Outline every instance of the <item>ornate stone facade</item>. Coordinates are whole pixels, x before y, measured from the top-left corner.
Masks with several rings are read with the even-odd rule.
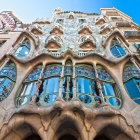
[[[140,27],[132,21],[130,17],[115,8],[101,8],[100,14],[92,13],[85,13],[74,11],[73,12],[56,9],[55,10],[51,19],[42,18],[35,21],[28,25],[23,23],[10,11],[5,11],[0,13],[0,99],[0,140],[102,140],[140,140],[140,63],[140,57],[139,53],[140,47]]]

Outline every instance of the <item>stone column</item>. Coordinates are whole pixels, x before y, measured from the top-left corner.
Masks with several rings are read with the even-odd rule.
[[[73,99],[76,99],[76,83],[75,70],[75,62],[73,65]]]
[[[131,58],[130,60],[135,66],[139,71],[140,73],[140,68],[139,67],[136,63],[134,58]]]
[[[37,92],[41,84],[41,80],[43,76],[43,72],[45,68],[45,64],[43,64],[42,69],[40,76],[40,78],[38,80],[36,86],[37,84],[36,89],[36,90],[32,98],[31,104],[35,104],[36,99],[37,95]]]
[[[2,65],[0,67],[0,71],[1,71],[10,59],[11,58],[6,58],[6,59]]]
[[[99,89],[99,93],[101,97],[102,103],[104,106],[106,104],[102,91],[102,87],[100,81],[98,77],[97,69],[96,68],[96,64],[93,63],[93,68],[95,72],[95,76],[97,84],[97,88]]]
[[[63,89],[62,85],[63,87],[62,83],[63,85],[64,75],[64,68],[65,66],[63,62],[62,67],[62,71],[60,79],[59,94],[59,97],[57,98],[62,99],[62,87]]]

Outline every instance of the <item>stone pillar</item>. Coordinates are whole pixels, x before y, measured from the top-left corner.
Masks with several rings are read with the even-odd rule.
[[[63,63],[62,66],[62,71],[61,75],[60,80],[59,93],[59,97],[57,98],[61,99],[62,97],[62,87],[63,89],[62,85],[63,87],[62,83],[63,85],[64,75],[64,69],[65,65]]]
[[[37,84],[36,89],[36,90],[32,98],[31,105],[33,103],[34,104],[37,96],[37,92],[41,84],[41,80],[43,76],[43,72],[45,68],[45,64],[43,64],[42,69],[40,76],[40,78],[38,80],[36,86]]]
[[[96,68],[96,64],[93,63],[93,68],[95,72],[95,76],[97,84],[97,88],[99,89],[99,93],[101,97],[102,103],[104,106],[106,104],[102,91],[102,89],[100,81],[98,77],[98,74]]]
[[[11,58],[6,58],[6,59],[2,65],[0,67],[0,71],[1,71],[10,59]]]
[[[75,70],[75,62],[73,65],[73,99],[77,98],[76,97],[76,83]]]
[[[135,66],[139,71],[140,73],[140,68],[139,67],[136,63],[134,58],[131,58],[130,60]]]

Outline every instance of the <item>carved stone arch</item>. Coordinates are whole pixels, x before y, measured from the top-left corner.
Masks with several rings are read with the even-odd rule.
[[[79,47],[83,49],[83,50],[87,50],[96,49],[96,41],[94,37],[90,35],[85,35],[81,36],[81,38],[79,40]]]
[[[63,33],[63,29],[61,24],[57,23],[52,27],[52,28],[50,32],[50,34],[62,35]]]
[[[45,48],[51,51],[57,51],[60,47],[61,49],[61,47],[63,43],[63,42],[60,36],[53,34],[49,36],[48,36],[46,40],[45,41]]]
[[[25,36],[28,40],[29,39],[30,42],[32,42],[31,45],[31,49],[32,47],[36,48],[38,45],[38,40],[33,34],[28,31],[23,31],[19,36],[18,38],[12,46],[14,47],[15,45],[22,41]]]
[[[79,28],[78,34],[82,35],[87,34],[92,34],[92,30],[91,29],[88,25],[87,23],[83,23]]]
[[[124,36],[120,31],[116,30],[113,32],[104,40],[103,45],[105,47],[108,45],[106,44],[111,44],[112,39],[115,37],[117,38],[122,42],[128,47],[129,47],[129,44],[126,40]]]
[[[122,128],[114,124],[109,124],[105,126],[101,129],[100,128],[100,132],[99,130],[95,138],[92,139],[95,140],[121,140],[119,139],[128,140],[132,140],[134,139],[130,137],[129,134],[128,132],[128,134],[123,130],[122,129]]]
[[[39,132],[38,131],[42,124],[41,123],[40,117],[39,116],[35,114],[33,115],[29,115],[29,113],[26,117],[26,115],[21,115],[17,114],[13,116],[12,116],[8,123],[9,124],[6,124],[2,127],[1,132],[3,133],[0,133],[0,139],[5,140],[15,139],[22,140],[28,140],[28,138],[34,138],[36,136],[37,139],[34,140],[41,140],[42,134]],[[32,120],[33,118],[35,121],[34,123]]]
[[[76,139],[71,139],[74,140],[85,140],[85,135],[86,134],[82,133],[82,128],[83,130],[84,125],[81,121],[81,118],[73,117],[75,116],[71,113],[66,114],[68,115],[64,114],[60,117],[58,119],[57,117],[55,121],[54,119],[55,127],[54,129],[54,125],[53,127],[54,133],[55,131],[53,138],[53,140],[61,140],[62,137],[66,135],[72,136]],[[53,123],[51,124],[53,125]]]

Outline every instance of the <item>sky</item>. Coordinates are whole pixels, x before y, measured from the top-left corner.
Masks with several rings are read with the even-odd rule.
[[[133,21],[140,26],[140,0],[0,0],[0,12],[5,11],[13,11],[14,14],[24,23],[30,23],[34,21],[35,19],[45,17],[50,19],[55,8],[62,8],[63,11],[78,11],[92,13],[100,13],[100,8],[110,8],[114,7],[123,12],[129,16],[132,17]]]

